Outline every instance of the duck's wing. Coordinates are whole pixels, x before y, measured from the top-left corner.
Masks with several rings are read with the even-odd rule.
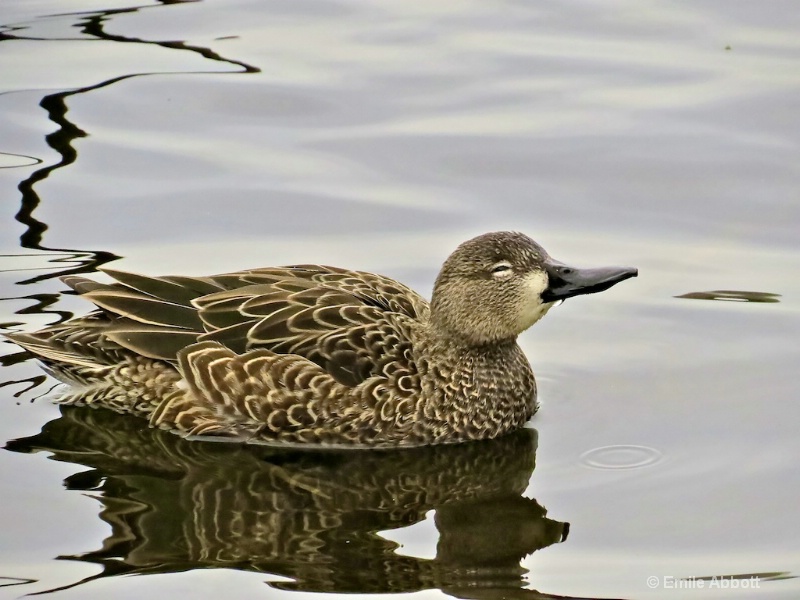
[[[197,341],[217,341],[237,352],[263,348],[278,354],[299,355],[317,364],[343,384],[355,386],[374,374],[386,373],[388,364],[406,365],[411,348],[406,329],[407,323],[426,316],[429,309],[426,301],[410,289],[389,278],[367,273],[309,265],[297,267],[260,270],[246,274],[246,279],[259,283],[205,296],[192,301],[207,331]]]
[[[82,296],[102,309],[91,316],[104,324],[93,329],[92,350],[95,356],[99,347],[117,352],[120,348],[148,357],[176,363],[179,350],[195,342],[216,341],[238,353],[262,347],[278,354],[296,354],[317,363],[342,383],[354,385],[381,371],[388,361],[403,355],[407,348],[403,323],[426,316],[429,309],[426,301],[411,289],[389,278],[373,274],[315,265],[260,269],[200,278],[186,277],[151,277],[110,270],[104,271],[120,283],[102,284],[80,277],[68,277],[63,280]],[[28,348],[39,354],[43,353],[29,344]],[[41,339],[41,345],[47,345],[48,339]],[[62,332],[57,339],[69,337]]]

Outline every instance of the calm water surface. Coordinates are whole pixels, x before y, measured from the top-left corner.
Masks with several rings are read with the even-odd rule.
[[[792,2],[450,2],[216,1],[131,4],[123,1],[6,0],[0,8],[0,320],[5,330],[31,330],[87,309],[56,278],[118,259],[114,267],[156,274],[201,274],[274,264],[318,262],[379,271],[428,293],[440,263],[458,242],[484,231],[509,228],[527,232],[566,263],[637,265],[641,277],[598,296],[571,299],[520,340],[539,378],[542,408],[529,431],[484,444],[396,453],[291,453],[187,442],[100,411],[60,410],[47,395],[54,383],[11,344],[0,343],[0,505],[0,598],[49,591],[54,598],[320,598],[322,593],[403,594],[409,598],[492,598],[580,597],[603,598],[793,598],[800,597],[798,387],[800,312],[800,116],[800,13]]]

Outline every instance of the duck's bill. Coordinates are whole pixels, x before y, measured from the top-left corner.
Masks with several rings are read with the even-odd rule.
[[[603,291],[622,281],[638,275],[638,269],[626,267],[607,267],[583,269],[571,267],[554,261],[546,265],[546,269],[549,280],[548,288],[542,293],[542,301],[547,302],[552,302],[580,295],[596,293]]]

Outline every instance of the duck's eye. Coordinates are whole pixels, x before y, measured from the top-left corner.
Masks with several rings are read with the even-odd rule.
[[[506,261],[503,261],[496,264],[491,267],[490,271],[493,277],[500,278],[510,276],[512,273],[512,267],[510,263]]]

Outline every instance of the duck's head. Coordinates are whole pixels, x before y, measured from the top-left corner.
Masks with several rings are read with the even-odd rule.
[[[637,269],[616,267],[581,269],[567,266],[551,258],[543,248],[524,234],[513,232],[494,232],[479,236],[461,244],[446,260],[435,282],[432,298],[430,319],[433,327],[470,345],[482,345],[512,340],[540,319],[558,301],[574,296],[602,291],[628,278],[637,276]]]

